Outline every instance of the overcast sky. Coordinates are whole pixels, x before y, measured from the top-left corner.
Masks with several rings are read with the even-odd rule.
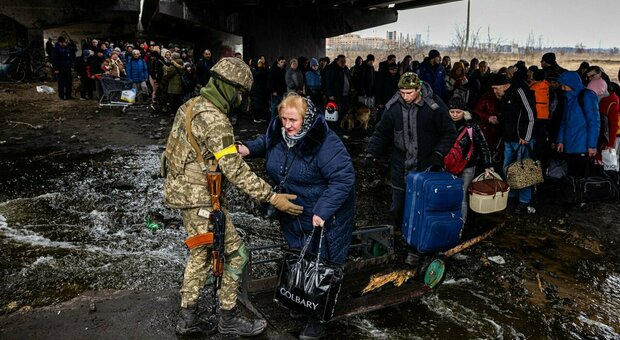
[[[529,34],[533,32],[537,47],[540,35],[545,47],[557,47],[561,46],[572,47],[581,42],[588,48],[601,48],[620,47],[620,0],[596,0],[592,1],[578,0],[471,0],[471,31],[479,29],[486,41],[487,27],[495,41],[500,36],[503,43],[517,42],[522,45],[526,43]],[[428,27],[431,44],[450,45],[455,33],[455,25],[465,26],[466,20],[467,0],[403,11],[399,11],[398,22],[356,32],[364,37],[385,37],[387,30],[411,34],[412,38],[419,32],[422,36],[422,40],[426,42]]]

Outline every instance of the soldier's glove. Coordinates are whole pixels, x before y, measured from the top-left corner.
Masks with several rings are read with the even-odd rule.
[[[298,197],[292,194],[276,193],[270,198],[270,203],[277,209],[285,213],[295,216],[301,214],[303,211],[303,207],[290,202]]]

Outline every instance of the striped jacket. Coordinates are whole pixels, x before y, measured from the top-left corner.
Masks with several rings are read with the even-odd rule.
[[[529,142],[533,137],[534,127],[536,119],[536,113],[535,100],[533,91],[529,90],[526,84],[521,79],[513,79],[511,85],[500,100],[498,107],[498,115],[503,131],[503,137],[505,142],[518,142],[521,138]]]

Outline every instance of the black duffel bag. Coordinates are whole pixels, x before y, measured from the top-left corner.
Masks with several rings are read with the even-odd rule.
[[[598,166],[589,164],[586,168],[586,173],[585,177],[566,176],[561,182],[558,194],[558,198],[561,202],[573,204],[617,199],[618,195],[618,187],[615,179],[610,176]],[[592,166],[596,170],[594,175],[590,175]]]
[[[303,315],[325,322],[329,320],[333,315],[343,277],[343,266],[332,262],[320,259],[320,256],[307,251],[310,243],[314,236],[314,231],[318,228],[313,228],[312,233],[301,251],[289,251],[285,253],[282,266],[274,295],[274,301],[287,308]],[[321,228],[318,253],[320,254],[324,236],[324,228]]]

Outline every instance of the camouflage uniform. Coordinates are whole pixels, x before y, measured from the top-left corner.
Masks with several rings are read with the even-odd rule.
[[[212,164],[216,163],[214,154],[234,144],[233,128],[226,115],[204,97],[200,96],[183,104],[177,112],[168,141],[165,153],[167,169],[167,173],[164,184],[164,199],[167,206],[182,209],[184,227],[189,237],[213,231],[209,219],[197,215],[200,209],[211,211],[212,207],[206,178],[196,160],[196,154],[188,140],[185,125],[185,113],[192,101],[196,101],[192,110],[194,117],[191,122],[192,132],[203,154],[204,159]],[[227,215],[225,238],[225,253],[226,257],[222,287],[218,292],[221,308],[228,310],[235,308],[239,281],[249,254],[230,219]],[[226,179],[253,198],[262,201],[268,201],[273,192],[270,185],[253,173],[237,152],[225,155],[217,161],[222,172]],[[181,290],[181,306],[185,308],[196,303],[212,266],[210,249],[204,246],[191,249]]]

